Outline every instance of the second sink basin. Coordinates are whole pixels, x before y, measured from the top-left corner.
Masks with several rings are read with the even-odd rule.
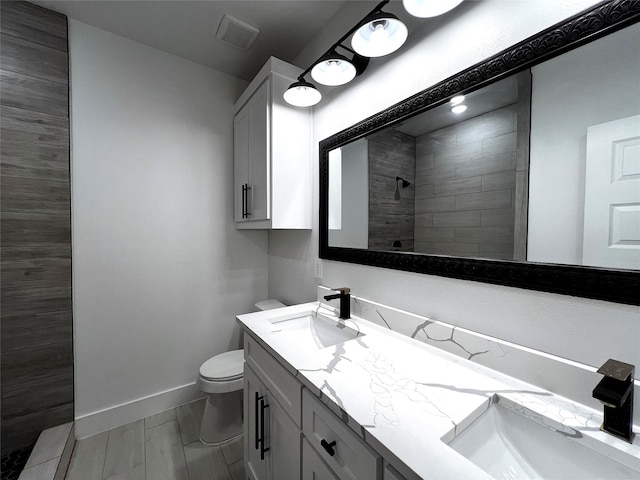
[[[350,340],[362,335],[361,333],[353,329],[334,319],[326,317],[313,311],[290,318],[277,318],[271,321],[274,327],[273,333],[281,332],[291,336],[291,340],[304,347],[320,349],[336,345],[343,342]]]
[[[550,429],[504,406],[500,402],[491,404],[488,410],[454,438],[448,445],[496,479],[640,479],[640,473],[604,455],[589,448],[559,432]]]

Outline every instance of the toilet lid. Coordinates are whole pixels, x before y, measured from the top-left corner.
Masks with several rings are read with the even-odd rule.
[[[223,381],[236,379],[243,376],[244,366],[244,361],[243,350],[241,349],[222,353],[211,358],[202,364],[200,368],[200,375],[206,379]]]

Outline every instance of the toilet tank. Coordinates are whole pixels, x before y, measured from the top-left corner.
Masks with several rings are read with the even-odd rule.
[[[266,299],[268,300],[263,300],[256,303],[255,306],[258,310],[262,311],[279,308],[287,306],[277,300],[273,299]]]

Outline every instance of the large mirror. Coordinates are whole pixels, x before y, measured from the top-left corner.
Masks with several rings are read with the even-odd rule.
[[[640,305],[640,59],[636,48],[640,43],[639,2],[607,1],[523,42],[325,140],[320,143],[320,258],[324,258]]]

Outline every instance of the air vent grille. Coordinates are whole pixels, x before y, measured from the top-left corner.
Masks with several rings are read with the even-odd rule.
[[[247,23],[230,15],[225,14],[221,21],[216,34],[216,38],[233,47],[245,51],[250,49],[259,33],[259,29],[254,26]]]

